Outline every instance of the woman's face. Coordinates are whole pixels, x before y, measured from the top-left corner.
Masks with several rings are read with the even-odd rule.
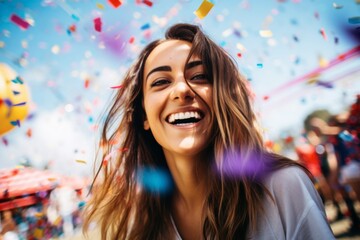
[[[207,146],[209,141],[211,132],[210,119],[210,111],[212,108],[212,87],[204,70],[204,67],[199,57],[193,56],[187,64],[186,61],[191,47],[191,43],[179,40],[169,40],[162,43],[151,52],[146,61],[144,69],[143,100],[143,105],[146,115],[146,119],[144,123],[144,128],[151,131],[155,139],[162,147],[166,156],[172,155],[195,156],[202,152]],[[194,96],[196,91],[198,96]]]

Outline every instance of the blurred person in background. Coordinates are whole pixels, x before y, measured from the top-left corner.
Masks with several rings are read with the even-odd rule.
[[[346,204],[352,224],[350,230],[354,232],[360,232],[360,219],[354,206],[354,201],[359,201],[360,189],[360,161],[359,156],[360,152],[359,145],[359,129],[360,121],[359,94],[355,103],[351,106],[349,111],[338,115],[331,116],[327,122],[319,118],[315,118],[311,119],[310,124],[326,143],[327,144],[331,144],[336,160],[336,168],[331,171],[329,177],[330,186],[339,193]]]

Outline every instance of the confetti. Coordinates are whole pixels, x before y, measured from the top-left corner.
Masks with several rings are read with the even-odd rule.
[[[104,10],[104,5],[100,3],[96,3],[96,7],[102,10]]]
[[[79,163],[86,164],[86,160],[80,159],[76,159],[75,161]]]
[[[88,87],[89,89],[90,81],[89,79],[85,79],[84,86],[87,90]]]
[[[13,91],[13,94],[16,95],[20,94],[21,93],[17,91]]]
[[[26,135],[30,138],[32,137],[32,129],[30,128],[26,131]]]
[[[93,20],[94,22],[94,27],[97,32],[101,32],[102,28],[102,22],[100,17],[98,17]]]
[[[110,4],[111,5],[115,8],[117,8],[122,4],[120,0],[108,0],[108,1]]]
[[[76,26],[77,25],[73,24],[70,26],[69,27],[67,30],[67,33],[70,35],[72,35],[70,34],[76,32]]]
[[[242,54],[241,53],[237,53],[237,55],[240,59],[242,56]]]
[[[145,30],[150,28],[150,24],[148,23],[145,24],[141,26],[141,30]]]
[[[273,35],[271,30],[260,30],[259,33],[261,37],[268,38],[273,36]]]
[[[143,3],[150,7],[152,7],[153,3],[152,2],[148,0],[144,0]]]
[[[19,76],[14,79],[10,81],[14,82],[12,83],[19,84],[23,84],[23,81],[22,80]]]
[[[339,137],[346,142],[350,142],[353,141],[354,137],[346,130],[345,130],[343,131],[339,134]]]
[[[327,40],[327,36],[324,29],[322,27],[319,32],[320,32],[320,33],[324,39],[325,40]]]
[[[7,139],[3,137],[1,139],[4,145],[7,146],[8,146],[8,142],[9,143]]]
[[[207,15],[214,5],[213,3],[208,0],[204,0],[197,10],[193,13],[199,18],[202,19],[207,16]]]
[[[81,19],[75,14],[71,14],[71,16],[74,20],[78,21]]]
[[[263,64],[261,63],[257,63],[257,67],[261,69],[262,67],[263,69]]]
[[[119,89],[123,87],[123,85],[119,85],[117,86],[113,86],[110,88],[115,89]]]
[[[134,43],[135,39],[136,38],[132,36],[129,40],[129,42],[130,44]]]
[[[170,191],[172,187],[172,181],[169,172],[165,170],[161,169],[155,169],[147,167],[143,167],[145,168],[140,169],[138,173],[137,179],[144,189],[151,192],[166,193]]]
[[[11,125],[20,127],[20,121],[18,120],[14,121],[10,121]]]
[[[359,24],[360,22],[360,16],[356,16],[358,17],[352,17],[348,19],[348,22],[351,24]]]
[[[316,12],[315,11],[314,16],[316,19],[319,19],[319,14],[320,13]]]
[[[322,86],[322,87],[330,89],[335,87],[333,85],[332,83],[318,80],[316,83],[318,86]]]
[[[21,18],[15,14],[12,14],[10,18],[11,21],[16,24],[22,29],[27,29],[30,25],[29,23]]]
[[[26,102],[22,102],[17,104],[11,105],[14,106],[22,106],[26,104]]]
[[[334,2],[333,5],[333,7],[336,9],[340,9],[344,7],[341,5],[339,5]]]

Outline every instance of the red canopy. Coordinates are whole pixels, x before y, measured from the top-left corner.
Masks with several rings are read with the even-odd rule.
[[[73,177],[65,176],[45,170],[41,170],[32,168],[17,168],[13,169],[0,169],[0,211],[13,208],[26,206],[34,204],[40,200],[34,195],[36,193],[49,191],[60,185],[66,185],[73,188],[75,190],[84,188],[88,183],[88,181],[79,177]]]

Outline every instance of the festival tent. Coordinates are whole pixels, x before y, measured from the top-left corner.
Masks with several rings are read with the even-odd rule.
[[[88,181],[79,177],[71,177],[62,175],[46,170],[42,170],[24,167],[26,168],[0,169],[0,211],[21,207],[29,206],[45,200],[49,194],[49,192],[59,186],[68,186],[76,190],[80,190],[87,186]]]

